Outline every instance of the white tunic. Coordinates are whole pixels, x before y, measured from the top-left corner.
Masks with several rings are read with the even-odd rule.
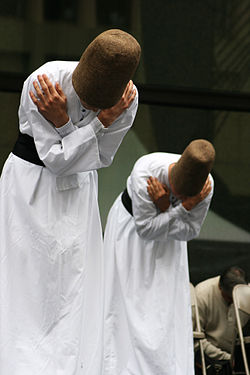
[[[171,194],[171,204],[168,210],[163,214],[158,211],[147,193],[147,178],[152,175],[169,186],[168,175],[168,166],[172,163],[177,161],[180,155],[163,153],[154,153],[142,157],[137,161],[127,182],[128,193],[132,199],[133,217],[127,212],[121,201],[121,195],[117,198],[109,213],[104,240],[106,291],[105,314],[104,375],[190,375],[194,373],[192,326],[190,300],[189,278],[186,241],[197,237],[208,210],[212,195],[212,190],[207,198],[190,211],[185,210],[181,203]]]
[[[72,86],[71,77],[77,62],[52,62],[46,64],[30,76],[24,84],[19,111],[20,131],[34,137],[37,150],[46,167],[42,167],[23,160],[11,153],[4,166],[0,182],[0,375],[101,375],[103,343],[103,241],[99,213],[97,191],[97,173],[95,169],[110,165],[115,154],[124,136],[133,123],[138,104],[138,96],[127,110],[107,129],[102,126],[95,112],[86,110],[82,106]],[[32,83],[39,73],[46,73],[53,83],[59,81],[67,97],[70,122],[58,130],[43,118],[30,98],[28,93],[32,88]]]

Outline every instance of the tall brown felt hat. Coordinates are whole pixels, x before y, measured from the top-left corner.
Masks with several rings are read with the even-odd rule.
[[[202,139],[198,139],[191,142],[186,148],[178,161],[172,168],[170,172],[170,180],[174,188],[175,192],[180,195],[187,196],[193,196],[199,193],[202,189],[208,176],[212,168],[215,158],[215,150],[213,146],[209,141]]]
[[[132,77],[138,65],[140,59],[141,49],[139,44],[133,36],[119,29],[110,29],[97,36],[89,45],[83,53],[79,62],[73,73],[72,80],[73,86],[80,99],[90,106],[96,108],[103,109],[111,107],[117,103],[121,97],[127,84]]]

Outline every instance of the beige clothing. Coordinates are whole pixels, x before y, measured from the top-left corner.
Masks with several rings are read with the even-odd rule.
[[[219,360],[229,360],[233,340],[235,332],[235,316],[233,304],[228,305],[222,296],[219,287],[219,276],[205,280],[197,285],[195,288],[196,293],[201,325],[202,330],[206,333],[206,338],[203,342],[203,346],[206,354],[211,358]]]

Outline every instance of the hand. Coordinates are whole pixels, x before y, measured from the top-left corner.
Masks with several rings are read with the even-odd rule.
[[[101,111],[98,116],[99,119],[102,123],[104,127],[108,127],[130,106],[134,99],[136,95],[136,91],[134,88],[132,80],[130,80],[127,85],[121,98],[117,104],[110,108],[102,110]]]
[[[158,179],[153,177],[149,177],[147,181],[148,187],[147,185],[147,190],[149,195],[151,199],[157,207],[158,208],[159,208],[161,212],[164,212],[169,208],[170,204],[169,198],[170,192],[167,186],[158,181]]]
[[[57,128],[58,128],[66,124],[69,120],[67,112],[67,99],[59,83],[56,83],[54,87],[51,82],[45,74],[37,76],[40,86],[38,85],[37,81],[33,81],[33,85],[36,91],[36,96],[31,90],[29,93],[32,100],[37,107],[39,112],[43,115],[45,119],[49,121]]]
[[[199,193],[195,196],[185,198],[182,202],[183,207],[187,210],[191,210],[192,209],[199,203],[207,197],[210,192],[212,188],[210,179],[208,177],[200,193]]]

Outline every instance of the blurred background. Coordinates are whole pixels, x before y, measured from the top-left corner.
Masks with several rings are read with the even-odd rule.
[[[217,152],[216,162],[212,173],[215,181],[215,192],[211,207],[199,237],[188,244],[189,252],[190,278],[194,284],[206,278],[219,274],[227,266],[237,264],[250,274],[250,87],[250,0],[216,0],[158,0],[153,2],[149,0],[129,0],[122,2],[110,0],[0,0],[0,111],[1,115],[0,162],[1,169],[15,141],[18,130],[18,106],[23,82],[30,73],[44,63],[51,60],[78,60],[87,44],[99,33],[110,28],[120,28],[134,35],[142,45],[142,58],[134,79],[139,91],[140,101],[138,113],[133,127],[124,140],[111,167],[99,171],[99,200],[102,220],[104,228],[109,209],[117,195],[124,189],[127,178],[136,160],[144,154],[157,151],[181,153],[192,139],[205,138],[213,143]]]

